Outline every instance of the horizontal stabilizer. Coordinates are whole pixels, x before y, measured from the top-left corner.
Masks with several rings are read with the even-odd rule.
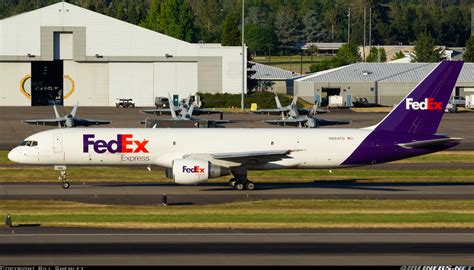
[[[65,121],[65,119],[63,118],[59,118],[55,119],[45,119],[27,120],[23,120],[24,123],[36,125],[49,126],[58,126],[58,124],[63,125],[63,124]]]
[[[420,148],[429,148],[431,147],[445,145],[443,144],[454,142],[458,143],[463,139],[461,138],[443,138],[439,139],[427,140],[421,141],[417,141],[408,143],[404,143],[398,144],[399,146],[407,149]]]

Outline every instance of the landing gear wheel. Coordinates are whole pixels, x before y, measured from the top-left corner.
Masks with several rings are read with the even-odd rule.
[[[235,187],[235,186],[238,181],[236,178],[233,178],[229,180],[229,184],[231,187]]]
[[[245,185],[245,188],[248,190],[253,190],[255,189],[255,185],[254,183],[249,181],[249,183],[248,181]]]
[[[69,182],[65,181],[63,182],[62,183],[62,188],[64,189],[68,189],[70,186]]]
[[[58,179],[63,182],[62,183],[61,185],[63,189],[68,189],[70,186],[69,182],[67,182],[67,174],[66,170],[61,170],[60,174],[58,178]]]
[[[241,182],[239,181],[235,184],[234,188],[237,190],[241,191],[245,189],[245,185]]]

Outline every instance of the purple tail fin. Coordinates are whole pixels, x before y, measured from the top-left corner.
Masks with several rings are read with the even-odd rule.
[[[423,134],[435,134],[438,128],[445,109],[462,68],[463,62],[459,61],[443,61],[435,67],[431,73],[412,90],[378,125],[374,127],[377,130],[394,131],[399,132]]]

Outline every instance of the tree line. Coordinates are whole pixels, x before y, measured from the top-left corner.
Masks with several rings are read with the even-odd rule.
[[[246,42],[252,52],[263,54],[276,54],[293,53],[298,50],[299,46],[307,42],[348,42],[349,9],[350,11],[350,43],[362,45],[364,38],[364,13],[365,19],[366,44],[381,45],[414,44],[420,33],[428,33],[438,45],[455,46],[464,46],[471,33],[470,9],[474,0],[291,0],[245,0],[245,18]],[[68,0],[73,4],[190,42],[219,43],[226,45],[240,45],[241,19],[241,0]],[[6,17],[43,7],[61,0],[0,0],[0,18]]]

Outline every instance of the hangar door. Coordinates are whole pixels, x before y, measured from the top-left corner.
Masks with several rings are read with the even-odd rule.
[[[136,106],[153,106],[154,102],[153,91],[153,63],[109,63],[109,106],[113,106],[121,99],[132,99]]]
[[[168,92],[171,96],[175,95],[179,95],[179,99],[187,97],[190,93],[193,94],[198,91],[198,70],[197,63],[193,62],[187,63],[154,63],[154,97],[164,97],[168,96]]]

